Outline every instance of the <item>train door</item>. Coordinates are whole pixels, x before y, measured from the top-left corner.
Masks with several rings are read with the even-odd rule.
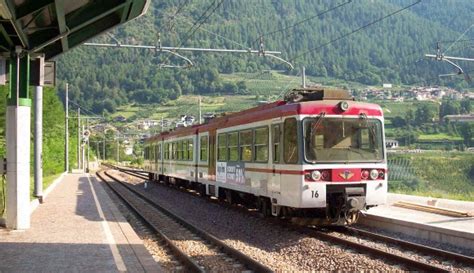
[[[160,141],[157,142],[156,151],[157,149],[156,154],[155,168],[156,172],[155,172],[157,175],[156,179],[159,179],[158,176],[161,172],[161,168],[162,150],[162,145]]]
[[[209,165],[208,174],[209,180],[217,181],[216,180],[216,129],[209,131]]]
[[[193,172],[193,177],[194,181],[198,182],[198,178],[199,166],[198,168],[199,162],[199,157],[200,147],[198,131],[197,130],[193,136],[192,142],[193,144],[192,148],[193,150],[193,154],[191,158],[194,167]]]
[[[278,197],[281,193],[281,167],[282,134],[282,123],[273,123],[271,127],[271,135],[270,133],[271,141],[271,159],[272,172],[269,178],[270,183],[268,190],[272,197]]]
[[[156,158],[156,144],[152,143],[152,145],[150,147],[150,152],[151,156],[150,161],[150,168],[151,172],[155,172],[155,163],[154,165]]]
[[[164,175],[164,168],[165,152],[165,145],[164,140],[160,140],[161,150],[161,159],[159,165],[159,172],[160,170],[159,174],[161,175]]]

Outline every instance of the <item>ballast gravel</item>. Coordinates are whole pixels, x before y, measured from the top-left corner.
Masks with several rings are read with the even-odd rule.
[[[178,248],[192,259],[205,270],[208,272],[217,272],[221,271],[226,272],[236,272],[240,270],[233,266],[238,265],[231,259],[226,259],[225,255],[220,257],[220,252],[216,250],[213,246],[208,244],[173,220],[167,216],[153,208],[145,202],[138,198],[132,193],[122,187],[115,182],[113,182],[114,187],[127,197],[126,197],[135,207],[139,207],[142,213],[148,220],[171,240]]]
[[[126,175],[114,171],[113,175],[120,176],[132,183],[156,202],[200,228],[212,234],[238,250],[277,271],[332,271],[336,270],[351,271],[363,271],[367,270],[388,271],[401,270],[398,266],[392,265],[387,262],[334,245],[282,227],[277,225],[270,225],[263,220],[206,200],[156,183],[148,183],[147,188],[144,187],[144,180]]]

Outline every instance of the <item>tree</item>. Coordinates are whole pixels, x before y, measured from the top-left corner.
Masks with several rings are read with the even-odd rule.
[[[460,113],[463,114],[470,114],[471,110],[472,110],[471,106],[471,102],[470,99],[465,99],[460,102]]]
[[[415,125],[417,125],[419,126],[424,123],[432,122],[433,116],[434,118],[434,113],[432,109],[426,104],[422,104],[417,106],[415,117]]]
[[[450,100],[443,100],[443,101],[440,107],[439,117],[440,121],[442,121],[445,115],[458,115],[460,112],[460,106],[456,103]]]
[[[463,138],[464,142],[465,145],[470,146],[471,144],[471,139],[472,139],[474,135],[474,131],[472,127],[469,123],[466,122],[461,124],[459,132]]]
[[[396,117],[392,119],[392,125],[395,127],[402,127],[406,126],[407,123],[405,119],[399,116],[396,116]]]
[[[406,113],[405,118],[406,124],[409,125],[415,124],[415,117],[414,113],[412,109],[409,109]]]

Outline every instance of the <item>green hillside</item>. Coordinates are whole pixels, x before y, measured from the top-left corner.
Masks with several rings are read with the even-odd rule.
[[[443,198],[474,201],[474,153],[438,153],[408,154],[390,154],[388,163],[389,171],[389,191],[395,192]]]
[[[165,1],[154,1],[146,15],[114,31],[113,35],[123,43],[155,45],[160,32],[163,46],[181,46],[245,49],[249,48],[258,49],[258,37],[263,36],[265,49],[283,51],[282,57],[290,61],[297,67],[304,65],[308,75],[323,78],[327,77],[377,86],[385,82],[409,84],[439,83],[438,74],[453,71],[451,66],[422,58],[424,53],[433,52],[437,41],[454,40],[467,28],[472,17],[472,4],[470,0],[426,1],[327,46],[320,46],[416,1],[400,0],[383,1],[375,0],[339,1],[276,1],[264,0],[250,3],[246,1],[224,1],[193,35],[190,39],[186,39],[192,31],[191,27],[208,7],[214,9],[219,1],[188,1],[169,0]],[[160,63],[183,65],[183,61],[164,53],[134,49],[115,49],[93,48],[82,46],[59,58],[59,82],[69,81],[71,98],[98,113],[103,111],[114,112],[117,107],[131,102],[150,103],[159,103],[175,99],[183,94],[244,94],[249,90],[250,81],[265,76],[263,71],[270,69],[287,71],[287,66],[272,59],[254,56],[225,54],[182,53],[196,63],[192,69],[160,69]],[[473,54],[473,49],[461,41],[450,48],[449,53],[468,56]],[[240,82],[225,85],[222,74],[238,73],[250,73]],[[459,79],[446,78],[443,83],[467,88],[467,83]],[[112,42],[111,38],[105,35],[95,40],[99,42]],[[465,40],[474,37],[474,30],[465,34]],[[463,67],[469,71],[474,65],[468,63]],[[441,46],[448,47],[451,43],[445,42]],[[298,71],[285,72],[295,75]]]

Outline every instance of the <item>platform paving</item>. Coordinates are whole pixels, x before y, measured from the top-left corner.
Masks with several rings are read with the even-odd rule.
[[[458,201],[454,200],[440,199],[425,197],[389,193],[388,196],[387,205],[373,208],[368,211],[368,214],[379,215],[385,215],[391,218],[398,219],[423,224],[435,226],[448,229],[461,231],[471,233],[474,235],[474,217],[455,217],[420,211],[393,206],[393,204],[399,201],[405,201],[423,205],[427,205],[429,201],[436,200],[436,206],[441,208],[452,209],[467,212],[474,213],[474,202]]]
[[[31,220],[31,228],[25,231],[10,231],[0,228],[0,272],[148,272],[158,272],[162,270],[143,245],[143,243],[115,206],[105,191],[102,184],[95,177],[84,174],[68,174],[63,179],[49,195],[47,199],[33,212]]]

